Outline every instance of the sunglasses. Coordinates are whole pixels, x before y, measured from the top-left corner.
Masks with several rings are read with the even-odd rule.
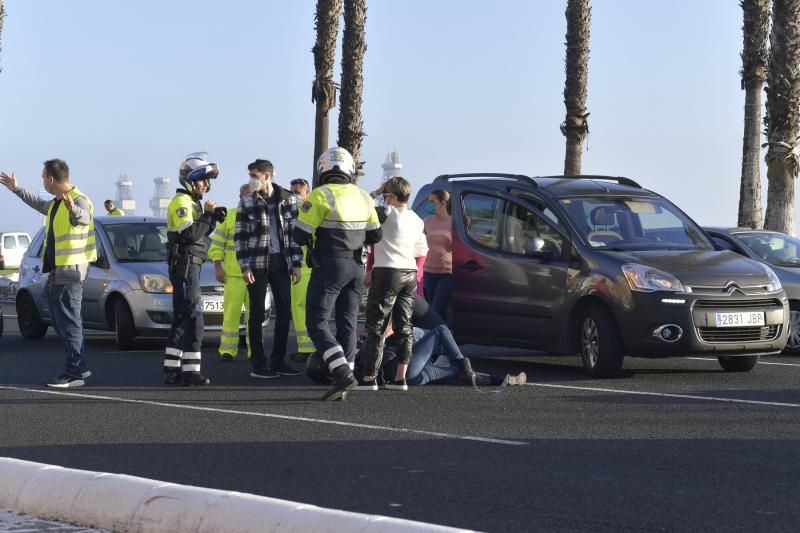
[[[308,182],[305,179],[301,178],[297,178],[299,179],[294,179],[290,181],[290,185],[292,186],[297,185],[304,185],[307,187],[309,186]]]

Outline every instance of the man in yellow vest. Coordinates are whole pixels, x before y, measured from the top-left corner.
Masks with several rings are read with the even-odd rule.
[[[304,260],[301,267],[301,277],[299,283],[292,284],[291,289],[292,319],[294,325],[297,347],[297,352],[289,357],[296,363],[305,363],[307,358],[314,350],[314,345],[307,332],[306,325],[306,296],[311,273],[311,266]],[[291,192],[298,196],[301,202],[310,194],[310,186],[307,180],[303,178],[297,178],[290,182]],[[301,247],[304,259],[307,253],[306,246]]]
[[[82,386],[91,374],[87,369],[81,313],[82,290],[89,264],[97,259],[92,203],[87,196],[69,182],[69,166],[60,158],[45,161],[42,176],[44,189],[55,197],[51,200],[45,200],[19,186],[14,175],[0,172],[0,182],[35,210],[45,215],[45,236],[42,273],[48,273],[45,291],[52,325],[63,343],[66,353],[65,372],[47,383],[48,387],[65,388]]]
[[[115,206],[114,202],[109,199],[104,202],[104,206],[107,211],[107,216],[124,216],[125,214],[123,210]]]
[[[202,206],[200,200],[210,189],[210,181],[218,176],[218,165],[209,162],[207,153],[193,153],[186,157],[180,168],[179,181],[182,187],[177,190],[167,209],[167,258],[170,281],[173,287],[173,322],[168,336],[164,362],[164,383],[169,384],[181,384],[185,386],[198,386],[207,385],[211,382],[200,373],[201,361],[201,346],[204,329],[203,315],[200,306],[201,293],[199,275],[208,253],[208,238],[218,222],[225,221],[225,210],[209,199]]]
[[[229,208],[225,221],[218,226],[212,237],[209,255],[214,264],[216,280],[224,284],[223,313],[223,322],[219,350],[220,362],[232,362],[238,353],[240,320],[243,304],[245,308],[246,317],[249,317],[249,296],[247,285],[242,278],[242,272],[237,259],[234,239],[236,212],[236,208]],[[250,193],[250,186],[246,184],[240,187],[240,199]],[[247,342],[249,356],[249,338]]]
[[[354,185],[356,170],[352,156],[344,148],[334,147],[323,152],[316,163],[321,184],[302,203],[294,232],[294,242],[308,246],[313,265],[307,296],[306,313],[307,330],[333,378],[333,385],[321,399],[327,401],[343,399],[347,392],[357,387],[358,383],[351,370],[355,358],[357,317],[362,295],[365,274],[364,247],[381,240],[382,231],[373,200],[368,193]],[[335,310],[336,336],[330,329],[329,321]]]

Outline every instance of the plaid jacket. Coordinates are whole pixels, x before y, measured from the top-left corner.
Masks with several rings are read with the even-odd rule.
[[[262,273],[268,270],[270,250],[269,242],[270,236],[270,219],[268,213],[267,200],[259,193],[253,193],[241,199],[238,205],[234,230],[234,237],[236,256],[242,271],[250,270],[254,273]],[[303,257],[301,248],[293,239],[294,228],[298,213],[298,198],[289,191],[273,184],[274,194],[278,195],[277,200],[278,217],[280,224],[277,232],[281,239],[281,251],[286,260],[289,271],[294,267],[301,268]]]

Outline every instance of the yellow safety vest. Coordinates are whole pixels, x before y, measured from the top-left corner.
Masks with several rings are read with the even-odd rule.
[[[242,272],[238,262],[236,254],[234,237],[236,214],[236,208],[229,208],[224,222],[217,225],[217,230],[213,233],[209,250],[209,258],[213,261],[223,261],[223,268],[226,277],[242,277]]]
[[[115,207],[115,208],[108,212],[108,216],[124,216],[125,214],[123,210],[117,207]]]
[[[300,207],[296,227],[308,233],[315,234],[315,250],[322,253],[343,250],[356,250],[364,245],[364,232],[380,228],[380,224],[374,205],[374,201],[367,192],[352,184],[327,184],[316,188],[305,198]]]
[[[73,226],[70,221],[70,213],[60,202],[53,221],[54,244],[55,250],[55,266],[62,266],[87,264],[96,260],[97,256],[92,202],[87,196],[80,192],[76,186],[67,193],[73,201],[80,197],[85,198],[88,204],[91,217],[90,224]],[[51,215],[55,201],[50,203],[45,221],[45,238],[44,249],[47,250],[47,238],[49,234]]]

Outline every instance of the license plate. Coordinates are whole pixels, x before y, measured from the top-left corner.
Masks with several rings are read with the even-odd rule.
[[[202,308],[203,312],[218,313],[224,313],[224,305],[223,300],[204,300],[202,303]]]
[[[731,327],[740,327],[761,326],[765,326],[765,313],[761,312],[739,312],[735,313],[716,313],[716,327],[720,328]]]

